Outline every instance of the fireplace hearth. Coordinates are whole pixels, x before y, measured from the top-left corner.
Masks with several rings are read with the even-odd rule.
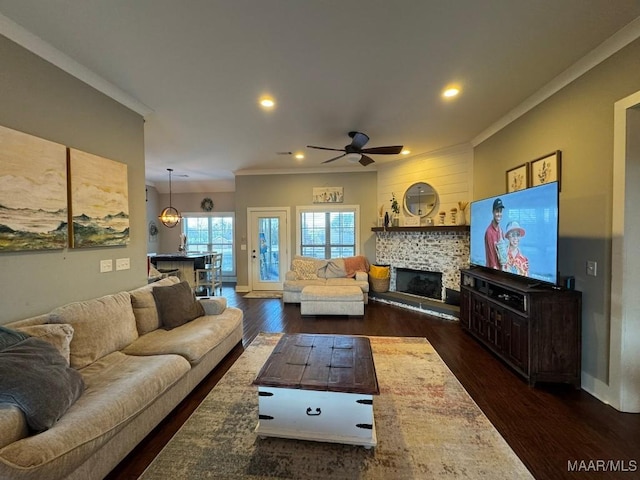
[[[396,268],[396,291],[398,292],[410,294],[438,300],[442,301],[442,272],[436,272],[403,268]]]

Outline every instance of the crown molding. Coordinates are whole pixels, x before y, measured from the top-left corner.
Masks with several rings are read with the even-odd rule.
[[[543,102],[581,76],[635,40],[640,37],[640,17],[638,17],[606,40],[597,47],[551,81],[527,99],[473,139],[470,144],[475,147],[535,107]]]
[[[80,80],[128,108],[144,117],[154,113],[152,109],[71,58],[40,38],[0,13],[0,33],[17,44],[56,66],[67,73]]]

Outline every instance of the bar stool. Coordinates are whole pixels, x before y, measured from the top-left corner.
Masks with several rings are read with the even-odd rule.
[[[195,270],[196,293],[202,288],[206,288],[207,292],[211,291],[211,295],[215,295],[215,289],[219,287],[219,294],[222,295],[222,253],[208,252],[205,256],[205,267],[200,269]]]

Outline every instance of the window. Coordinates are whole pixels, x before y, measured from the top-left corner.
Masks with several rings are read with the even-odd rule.
[[[234,213],[216,213],[183,213],[182,231],[187,237],[187,253],[197,253],[213,251],[222,253],[222,272],[223,276],[235,276],[234,237]]]
[[[358,206],[324,207],[298,207],[299,226],[298,231],[298,251],[300,255],[324,259],[353,256],[357,255],[359,250],[357,241],[359,228]]]

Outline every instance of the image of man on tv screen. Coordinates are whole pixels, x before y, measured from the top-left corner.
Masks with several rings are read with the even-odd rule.
[[[502,219],[504,207],[502,200],[498,198],[493,201],[492,211],[493,217],[491,222],[485,232],[485,245],[486,267],[501,270],[506,261],[506,244],[503,232],[500,223]],[[504,249],[503,255],[499,255],[499,249]]]

